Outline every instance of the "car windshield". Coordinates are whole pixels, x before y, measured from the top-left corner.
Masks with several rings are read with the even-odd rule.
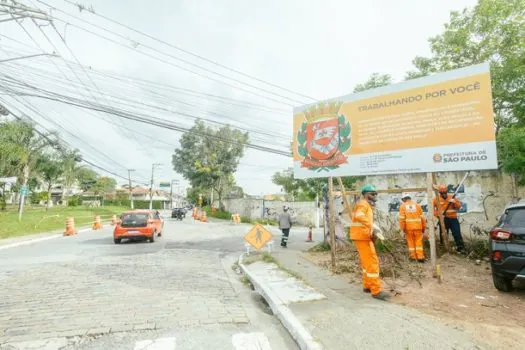
[[[140,214],[134,213],[132,214],[124,214],[122,217],[122,222],[121,226],[124,227],[132,227],[147,226],[148,214]]]
[[[511,227],[525,227],[525,208],[517,208],[513,209],[509,209],[506,216],[505,220],[505,224]]]

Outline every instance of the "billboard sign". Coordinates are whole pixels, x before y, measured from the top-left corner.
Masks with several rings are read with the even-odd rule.
[[[489,63],[477,65],[361,92],[310,105],[294,108],[293,137],[294,177],[301,178],[430,172],[493,169],[497,169],[497,158]]]
[[[171,187],[171,183],[168,181],[161,181],[159,185],[159,186],[161,189],[164,188],[169,188]]]

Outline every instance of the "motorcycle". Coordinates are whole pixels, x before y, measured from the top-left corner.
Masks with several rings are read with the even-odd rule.
[[[174,209],[172,212],[172,218],[176,218],[174,219],[181,221],[185,218],[185,212],[183,210],[179,209]]]

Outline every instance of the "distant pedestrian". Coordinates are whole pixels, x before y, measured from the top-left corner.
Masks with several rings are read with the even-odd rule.
[[[283,247],[287,247],[288,238],[289,236],[290,230],[292,226],[292,220],[290,215],[288,212],[288,207],[284,206],[283,209],[283,213],[280,214],[279,219],[279,228],[282,232],[282,236],[281,245]]]

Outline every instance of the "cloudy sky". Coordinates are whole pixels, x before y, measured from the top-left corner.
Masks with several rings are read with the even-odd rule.
[[[53,26],[45,21],[28,19],[0,23],[0,60],[38,53],[58,53],[60,57],[37,57],[0,63],[0,78],[4,78],[0,100],[14,111],[31,117],[45,129],[59,131],[66,142],[79,149],[88,161],[123,177],[127,177],[127,169],[135,169],[133,179],[147,184],[153,163],[161,163],[155,173],[156,180],[179,179],[182,187],[188,184],[172,170],[171,156],[181,134],[177,131],[164,129],[102,112],[77,107],[41,97],[65,96],[70,102],[116,110],[129,116],[158,120],[178,128],[189,128],[197,117],[208,119],[218,125],[228,123],[250,131],[252,144],[285,151],[291,141],[292,108],[313,101],[347,94],[373,72],[390,73],[398,82],[410,68],[413,56],[429,54],[427,38],[440,33],[451,11],[474,5],[476,0],[370,0],[366,1],[304,0],[188,0],[120,1],[96,0],[79,2],[93,9],[96,15],[72,5],[77,0],[22,0],[18,2],[46,12],[53,18]],[[271,182],[271,174],[291,166],[291,158],[248,148],[236,175],[237,182],[250,194],[276,193],[281,190]],[[117,21],[150,36],[145,36],[106,20]]]

